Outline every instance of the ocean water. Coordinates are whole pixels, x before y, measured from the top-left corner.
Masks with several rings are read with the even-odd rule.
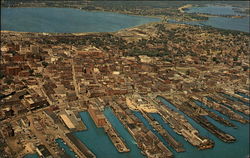
[[[202,7],[194,7],[188,8],[187,13],[201,13],[213,15],[243,15],[243,14],[236,11],[235,9],[239,9],[238,8],[230,6],[214,5],[206,5]]]
[[[110,121],[112,125],[115,125],[115,128],[121,137],[126,140],[126,142],[131,151],[126,153],[119,153],[115,147],[112,143],[108,136],[105,132],[103,128],[97,128],[91,117],[88,112],[81,112],[80,115],[83,121],[87,127],[86,131],[75,132],[74,135],[84,143],[97,157],[98,158],[141,158],[145,157],[140,153],[140,151],[135,143],[134,139],[132,137],[128,132],[122,125],[121,123],[112,112],[110,109],[105,109],[104,113],[108,120]]]
[[[249,33],[250,31],[250,17],[248,16],[244,16],[246,17],[238,18],[220,17],[209,17],[208,20],[202,21],[182,21],[168,20],[169,23],[173,23],[184,24],[200,26],[207,26],[222,29],[226,30],[239,31]]]
[[[5,30],[27,32],[36,32],[59,33],[65,33],[88,32],[110,32],[117,31],[121,29],[132,27],[137,25],[141,25],[146,23],[160,21],[160,18],[153,18],[138,16],[127,15],[115,13],[107,12],[93,12],[80,10],[76,9],[66,8],[1,8],[1,30]]]
[[[237,12],[236,9],[241,10],[243,9],[230,6],[214,5],[207,5],[203,7],[192,7],[190,8],[185,12],[190,13],[203,13],[213,15],[231,15],[235,16],[240,15],[244,16],[241,18],[219,17],[209,17],[209,19],[205,21],[191,21],[181,22],[183,23],[192,25],[209,26],[222,29],[233,30],[245,32],[250,32],[249,28],[250,26],[250,17],[242,13]]]
[[[194,147],[186,141],[185,141],[183,137],[175,133],[162,119],[160,115],[156,114],[152,114],[154,118],[168,130],[171,135],[183,144],[186,150],[186,152],[180,153],[176,153],[173,149],[172,152],[173,152],[175,157],[178,158],[248,158],[249,152],[249,124],[245,125],[235,121],[230,121],[237,126],[237,129],[231,127],[227,127],[208,117],[206,118],[219,128],[233,136],[237,139],[234,143],[225,143],[218,139],[217,137],[210,133],[205,129],[195,122],[192,119],[185,115],[185,116],[191,125],[197,129],[202,134],[200,135],[206,136],[213,140],[215,144],[214,148],[205,150],[198,150],[198,149]],[[162,98],[157,98],[160,100],[167,106],[182,114],[177,108],[166,100]],[[214,112],[225,119],[230,120],[228,117],[216,111],[209,108],[208,109]]]
[[[5,30],[27,32],[36,32],[59,33],[66,33],[89,32],[113,32],[118,30],[148,23],[160,21],[160,18],[156,18],[137,16],[128,15],[108,12],[94,12],[68,8],[1,8],[1,30]],[[246,16],[242,18],[218,17],[209,17],[209,19],[205,21],[191,21],[179,22],[182,23],[192,25],[209,26],[222,29],[241,31],[246,32],[250,32],[249,27],[250,20],[249,16]],[[234,11],[236,7],[226,6],[208,5],[204,7],[192,7],[186,12],[191,13],[205,13],[215,15],[244,15],[244,14]],[[170,19],[169,22],[180,23]],[[236,8],[237,10],[242,8]]]
[[[191,25],[207,26],[211,26],[212,27],[221,29],[232,30],[246,32],[250,32],[249,28],[250,24],[249,16],[245,16],[247,17],[237,18],[219,17],[208,17],[210,18],[206,21],[195,21],[183,22],[183,23]]]

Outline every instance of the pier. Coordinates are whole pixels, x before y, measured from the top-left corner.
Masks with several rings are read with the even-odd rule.
[[[236,93],[231,92],[229,91],[225,91],[227,92],[222,92],[227,95],[235,98],[239,101],[240,100],[247,103],[250,103],[250,99],[242,96]],[[241,91],[240,93],[242,93]]]
[[[107,120],[107,125],[104,126],[104,129],[107,134],[114,145],[118,151],[119,152],[129,152],[130,150],[127,146],[124,140],[120,137],[116,131],[108,121]]]
[[[163,114],[166,112],[162,111],[161,112],[163,117],[167,122],[169,121],[171,127],[175,130],[177,134],[181,135],[191,144],[201,150],[206,149],[213,148],[214,146],[214,142],[208,138],[200,135],[199,131],[191,125],[189,121],[193,121],[183,112],[174,105],[172,99],[173,101],[173,98],[169,99],[166,99],[166,96],[159,96],[163,99],[170,105],[171,105],[171,108],[166,105],[161,99],[161,104],[164,105],[164,108],[167,109],[167,114]],[[171,118],[168,117],[171,116]],[[167,117],[164,116],[169,116]]]
[[[157,147],[163,152],[164,152],[163,156],[164,155],[168,158],[169,158],[173,157],[173,153],[170,151],[166,145],[166,141],[163,137],[150,123],[146,118],[147,117],[143,116],[143,113],[139,111],[135,111],[137,112],[134,112],[135,116],[142,122],[147,129],[146,136],[150,138]]]
[[[188,103],[194,106],[196,106],[193,104],[195,104],[201,107],[207,114],[207,116],[208,116],[218,122],[224,125],[229,127],[233,127],[236,128],[236,126],[234,124],[227,120],[222,117],[219,116],[215,113],[207,109],[208,107],[198,100],[194,99],[193,97]]]
[[[67,133],[66,135],[69,140],[77,147],[81,154],[81,158],[96,158],[96,157],[86,146],[71,133]],[[65,141],[65,139],[63,139],[67,144],[68,141],[67,140]]]
[[[214,144],[215,143],[211,140],[207,138],[200,135],[198,130],[193,127],[190,123],[188,118],[186,118],[184,113],[179,110],[171,103],[170,99],[166,100],[165,97],[166,96],[158,96],[161,98],[159,102],[160,110],[160,114],[165,122],[169,124],[172,129],[178,134],[182,136],[192,145],[202,150],[205,149],[213,148]],[[169,108],[169,106],[165,104],[164,99],[170,106]]]
[[[237,94],[237,96],[240,96],[246,99],[250,100],[250,92],[246,90],[241,89],[236,91],[235,90],[235,94]]]
[[[112,127],[111,123],[109,122],[105,116],[98,108],[94,106],[90,106],[88,109],[88,112],[93,120],[96,126],[96,127],[103,128],[104,128],[104,130],[109,137],[113,144],[116,148],[118,152],[129,152],[130,150],[127,146],[125,142],[119,135],[116,130]]]
[[[196,122],[213,134],[217,137],[223,141],[228,143],[230,142],[234,142],[236,139],[232,136],[226,133],[218,128],[213,124],[207,120],[206,115],[201,114],[199,111],[204,110],[199,107],[199,106],[194,104],[190,104],[182,98],[181,97],[181,101],[184,103],[179,104],[175,101],[173,101],[174,105],[175,105],[183,112],[189,117],[193,119]]]
[[[143,115],[149,122],[152,127],[157,130],[159,134],[161,134],[166,141],[167,142],[168,142],[170,146],[178,152],[184,152],[185,150],[182,144],[174,139],[159,123],[150,116],[150,114],[146,113],[141,111]]]
[[[238,111],[246,115],[250,115],[250,111],[249,106],[246,105],[241,102],[233,100],[233,99],[228,98],[228,96],[224,96],[227,94],[218,93],[221,95],[213,95],[213,98],[220,102],[222,104],[226,104],[226,105],[234,110]]]
[[[223,105],[218,103],[216,100],[211,97],[204,97],[204,99],[206,103],[207,106],[212,108],[217,111],[227,116],[231,119],[245,124],[249,122],[249,120],[247,120],[242,116],[236,113],[229,108]]]

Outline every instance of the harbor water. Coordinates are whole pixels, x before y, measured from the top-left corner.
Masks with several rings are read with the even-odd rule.
[[[236,7],[229,6],[215,5],[207,5],[202,7],[194,7],[188,8],[187,13],[202,13],[212,15],[220,15],[218,16],[213,16],[208,18],[208,20],[202,21],[192,21],[180,22],[183,23],[192,25],[209,26],[222,29],[233,30],[245,32],[250,32],[249,26],[250,24],[250,20],[249,15],[236,11],[237,10],[244,10],[244,9]],[[239,16],[239,15],[243,17],[232,18],[234,17],[227,17],[230,16]]]
[[[69,148],[67,144],[65,144],[65,142],[61,139],[59,138],[55,140],[61,149],[62,148],[65,152],[66,154],[72,158],[77,158],[76,155],[72,150],[72,149]]]
[[[97,158],[142,158],[144,157],[141,153],[136,144],[135,141],[125,128],[123,127],[121,123],[116,117],[111,110],[112,109],[105,109],[104,113],[107,118],[114,127],[119,134],[126,142],[130,150],[130,152],[124,153],[119,153],[113,144],[108,136],[105,132],[103,128],[97,128],[94,122],[88,112],[81,112],[80,115],[83,121],[87,128],[87,130],[85,131],[75,132],[74,135],[84,143],[87,147],[89,149],[95,154]]]
[[[236,11],[238,8],[239,10],[239,8],[231,6],[217,5],[204,5],[206,6],[194,7],[188,8],[186,12],[189,13],[200,13],[212,15],[221,15],[225,16],[229,15],[227,16],[234,15],[243,15],[245,14]]]
[[[24,158],[39,158],[38,154],[34,153],[35,154],[29,154],[24,156]]]

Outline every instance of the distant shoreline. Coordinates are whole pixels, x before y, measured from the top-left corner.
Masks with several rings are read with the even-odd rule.
[[[76,7],[71,7],[67,6],[63,7],[57,6],[13,6],[9,7],[0,7],[3,8],[59,8],[72,9],[76,9],[81,11],[90,12],[110,13],[126,15],[131,16],[135,16],[149,18],[155,18],[159,19],[158,23],[162,22],[165,18],[169,19],[172,17],[169,17],[161,15],[139,15],[134,12],[127,12],[116,10],[112,10],[98,9],[98,8],[94,10],[95,9],[90,10],[82,8]],[[18,31],[4,30],[0,30],[2,32],[15,32],[26,33],[45,34],[55,34],[53,35],[60,34],[79,34],[84,34],[103,33],[113,33],[124,29],[133,28],[141,25],[137,25],[135,26],[129,27],[120,29],[120,30],[115,31],[91,32],[82,32],[64,33],[46,32],[28,32]],[[176,9],[180,12],[183,13],[185,13],[185,9],[195,6],[192,4],[186,4]],[[198,15],[200,17],[222,17],[218,15],[213,15],[200,13],[195,14]],[[186,21],[205,21],[207,20],[191,19],[187,19]],[[229,16],[227,17],[234,18],[240,18],[243,16]],[[179,21],[177,18],[177,20],[173,18],[172,20]],[[179,22],[183,21],[185,22],[185,19],[183,19]],[[149,24],[147,23],[143,24],[142,25],[144,25]],[[227,30],[229,29],[224,29]],[[149,23],[151,23],[150,21]],[[233,29],[232,31],[234,31]]]
[[[178,8],[179,11],[183,13],[185,13],[184,9],[185,11],[185,9],[193,7],[193,5],[192,4],[188,4],[186,5],[185,5],[181,7]]]
[[[23,6],[19,7],[0,7],[3,8],[57,8],[70,9],[74,9],[82,11],[91,12],[99,12],[114,13],[126,15],[133,16],[139,16],[149,18],[159,18],[161,21],[163,18],[163,16],[159,15],[160,16],[154,15],[141,15],[130,13],[125,13],[121,11],[113,11],[101,10],[95,9],[97,10],[89,10],[80,8],[68,7],[57,7],[49,6],[45,7],[47,6],[42,7],[44,6],[38,7],[40,6],[34,7],[29,7],[31,6],[24,7],[26,6]]]

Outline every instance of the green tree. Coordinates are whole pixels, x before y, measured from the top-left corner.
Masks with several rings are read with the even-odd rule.
[[[44,67],[44,68],[48,66],[48,62],[43,61],[42,64]]]
[[[2,71],[0,71],[0,79],[3,79],[4,77],[4,75]]]

